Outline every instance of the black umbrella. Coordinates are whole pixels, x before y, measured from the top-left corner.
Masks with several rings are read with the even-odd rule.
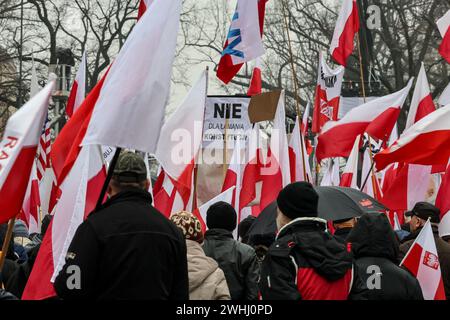
[[[358,190],[351,188],[326,186],[328,187],[315,187],[316,192],[319,194],[319,200],[318,213],[319,217],[329,221],[349,219],[355,217],[359,217],[365,213],[386,211],[388,209],[376,200],[368,195]]]
[[[271,242],[274,238],[277,231],[276,219],[277,211],[277,205],[275,200],[263,210],[255,220],[252,225],[248,231],[247,236],[248,234],[250,244],[254,245],[257,244],[264,244],[264,242]]]

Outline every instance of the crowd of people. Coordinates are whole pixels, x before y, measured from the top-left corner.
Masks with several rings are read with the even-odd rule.
[[[278,233],[264,237],[249,235],[249,229],[256,219],[250,216],[237,226],[237,214],[233,206],[224,202],[214,203],[207,211],[205,233],[201,222],[195,214],[185,211],[173,213],[169,220],[153,207],[144,163],[141,157],[132,153],[121,153],[108,189],[109,198],[100,209],[92,213],[78,228],[67,252],[66,263],[55,280],[54,286],[58,299],[91,299],[95,300],[128,299],[223,300],[247,301],[254,300],[423,300],[420,283],[411,273],[398,265],[426,223],[430,219],[434,234],[446,296],[450,299],[450,240],[439,238],[438,230],[440,212],[433,204],[418,202],[413,209],[405,214],[409,220],[400,231],[394,231],[385,213],[367,213],[357,218],[333,221],[334,235],[329,231],[328,222],[318,217],[318,195],[313,186],[306,182],[296,182],[285,187],[276,198]],[[46,216],[42,223],[42,233],[29,235],[23,222],[17,220],[1,277],[4,287],[1,291],[1,299],[21,298],[51,216]],[[73,285],[73,267],[79,268],[80,280]],[[0,225],[0,243],[4,242],[7,225]],[[378,282],[371,281],[374,266],[378,277]],[[237,227],[240,240],[234,239],[233,234]]]

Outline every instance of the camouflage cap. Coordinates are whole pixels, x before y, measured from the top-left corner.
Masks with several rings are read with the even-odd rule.
[[[145,163],[143,158],[139,155],[135,153],[131,152],[122,152],[119,157],[116,165],[114,169],[113,175],[114,179],[120,182],[131,183],[141,182],[147,179],[147,171]]]

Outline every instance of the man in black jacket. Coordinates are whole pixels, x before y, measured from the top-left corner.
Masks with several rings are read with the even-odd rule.
[[[143,159],[135,153],[125,152],[120,155],[108,191],[110,198],[99,211],[92,213],[78,228],[67,253],[65,265],[55,280],[54,286],[58,296],[64,299],[164,299],[187,300],[189,296],[186,247],[184,238],[178,228],[151,205],[152,199],[148,192],[149,182],[146,177],[146,168]]]
[[[225,275],[232,300],[256,300],[258,297],[258,288],[257,284],[259,272],[256,254],[254,249],[247,245],[234,240],[232,233],[236,228],[237,222],[237,215],[235,209],[227,203],[223,202],[217,202],[210,207],[207,212],[206,222],[209,229],[205,234],[205,240],[203,244],[203,249],[206,255],[216,260]]]
[[[330,300],[365,299],[363,286],[353,269],[353,261],[351,253],[347,250],[346,246],[326,231],[327,221],[317,217],[318,195],[311,184],[306,182],[296,182],[285,187],[279,194],[277,199],[278,211],[277,218],[278,234],[276,240],[271,246],[262,264],[260,284],[261,293],[263,300]]]
[[[352,251],[356,260],[356,271],[359,275],[367,288],[367,298],[370,300],[423,300],[422,292],[418,280],[407,271],[398,266],[399,243],[387,217],[384,213],[375,213],[371,214],[366,214],[361,217],[346,240],[351,243]]]

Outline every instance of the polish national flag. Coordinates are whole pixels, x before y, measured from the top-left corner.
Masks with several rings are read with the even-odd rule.
[[[21,210],[27,187],[29,183],[32,168],[35,161],[36,154],[39,141],[47,111],[50,97],[55,84],[52,80],[50,83],[9,118],[0,145],[0,223],[6,222],[10,219],[18,215]]]
[[[232,187],[235,187],[233,194],[232,204],[236,211],[238,215],[238,221],[240,221],[240,196],[242,180],[242,175],[241,152],[241,146],[239,138],[236,142],[230,163],[227,170],[222,188],[222,192],[224,192]]]
[[[446,60],[450,63],[450,10],[448,10],[446,14],[436,22],[440,33],[441,34],[443,39],[441,44],[439,48],[439,51],[442,56]]]
[[[361,135],[358,135],[355,141],[351,152],[347,161],[346,167],[345,167],[341,177],[340,184],[341,187],[348,187],[356,189],[359,189],[357,183],[358,162],[361,138]]]
[[[232,186],[219,194],[215,197],[211,199],[195,210],[194,210],[193,214],[200,220],[202,227],[203,232],[206,232],[208,229],[206,224],[207,212],[210,206],[218,202],[222,201],[227,203],[231,205],[233,205],[232,203],[235,192],[235,186]]]
[[[432,97],[430,92],[429,85],[426,74],[424,64],[422,63],[411,103],[410,108],[407,119],[405,130],[411,127],[415,123],[427,115],[436,110]]]
[[[279,191],[291,182],[290,171],[289,149],[287,139],[285,118],[285,94],[283,90],[280,95],[274,119],[267,160],[264,166],[261,170],[262,184],[260,207],[262,211],[277,198]]]
[[[170,90],[170,82],[178,32],[182,0],[154,0],[149,12],[143,15],[130,34],[111,67],[106,77],[92,116],[91,121],[83,141],[83,145],[94,144],[104,146],[119,147],[151,153],[155,152],[165,113],[165,109]]]
[[[256,196],[256,185],[262,181],[261,171],[263,166],[262,151],[260,143],[260,130],[258,122],[251,131],[248,139],[248,143],[246,147],[246,158],[247,162],[243,167],[242,180],[240,196],[240,210],[248,206],[251,202],[255,200]]]
[[[56,205],[54,217],[44,237],[37,257],[22,296],[22,300],[38,300],[50,298],[57,295],[53,287],[53,282],[65,263],[66,254],[69,246],[78,227],[95,208],[101,189],[106,178],[106,169],[104,165],[102,152],[99,146],[84,146],[79,153],[79,154],[67,175],[60,185],[61,191],[61,197]]]
[[[346,114],[343,118],[338,121],[327,122],[318,138],[318,144],[316,150],[317,158],[319,162],[323,159],[331,157],[348,157],[357,135],[363,134],[364,132],[368,133],[371,137],[382,140],[388,139],[400,113],[401,108],[406,99],[412,85],[412,80],[410,80],[407,86],[403,89],[395,93],[375,99],[367,103],[353,109]]]
[[[205,70],[187,95],[184,100],[162,127],[157,149],[155,154],[164,171],[168,179],[164,188],[168,196],[175,200],[176,195],[175,190],[183,200],[185,210],[188,206],[191,196],[195,163],[201,147],[202,141],[202,129],[206,96],[206,89],[207,75]],[[172,183],[174,188],[170,187]]]
[[[289,150],[290,170],[291,182],[302,181],[312,182],[312,176],[309,161],[309,159],[306,147],[306,142],[303,135],[300,130],[299,120],[297,116],[296,121],[289,144]],[[301,139],[303,139],[303,144],[301,140]]]
[[[340,186],[340,170],[339,161],[336,157],[336,159],[329,159],[329,163],[321,181],[320,186]]]
[[[66,106],[66,113],[69,118],[72,117],[73,113],[79,108],[85,98],[86,90],[86,71],[87,67],[86,56],[86,52],[84,52],[82,56],[81,63],[80,63],[78,71],[74,80]]]
[[[21,212],[18,218],[25,222],[28,228],[29,234],[36,233],[40,233],[40,222],[41,224],[40,209],[41,205],[39,189],[39,183],[38,179],[37,174],[36,162],[34,162],[24,199]]]
[[[435,204],[440,209],[441,213],[441,220],[439,226],[439,234],[441,237],[450,235],[450,176],[450,161],[449,163],[446,172],[442,180],[437,196]]]
[[[438,109],[416,123],[402,134],[400,138],[390,147],[377,154],[375,157],[376,167],[378,171],[383,169],[391,163],[400,162],[413,164],[432,165],[445,165],[450,157],[450,104],[448,106]]]
[[[345,71],[344,67],[340,66],[335,69],[331,69],[327,64],[322,53],[320,53],[319,60],[318,75],[313,115],[312,132],[319,133],[324,125],[329,121],[337,121],[339,108],[341,90],[343,78]]]
[[[137,20],[141,20],[140,19],[153,2],[153,0],[140,0],[140,4],[139,4]]]
[[[153,190],[154,198],[154,207],[160,211],[163,215],[169,218],[172,212],[180,211],[175,208],[174,209],[175,197],[177,197],[177,192],[171,178],[165,174],[163,168],[158,176],[158,177]],[[184,207],[184,203],[181,208],[182,210]]]
[[[263,25],[266,0],[238,0],[224,47],[217,70],[217,77],[227,85],[236,74],[237,74],[244,63],[257,58],[264,54],[265,51],[262,42]]]
[[[247,93],[248,96],[252,96],[254,95],[261,94],[262,90],[261,64],[260,59],[259,57],[258,57],[255,61],[255,65],[253,68],[252,76],[249,87]]]
[[[358,8],[356,0],[343,0],[341,9],[336,25],[330,47],[330,52],[335,61],[341,65],[346,66],[348,57],[352,54],[354,45],[354,38],[360,28],[360,24],[358,12]]]
[[[418,280],[425,300],[446,300],[438,254],[432,230],[430,221],[427,221],[400,265],[408,269]]]

